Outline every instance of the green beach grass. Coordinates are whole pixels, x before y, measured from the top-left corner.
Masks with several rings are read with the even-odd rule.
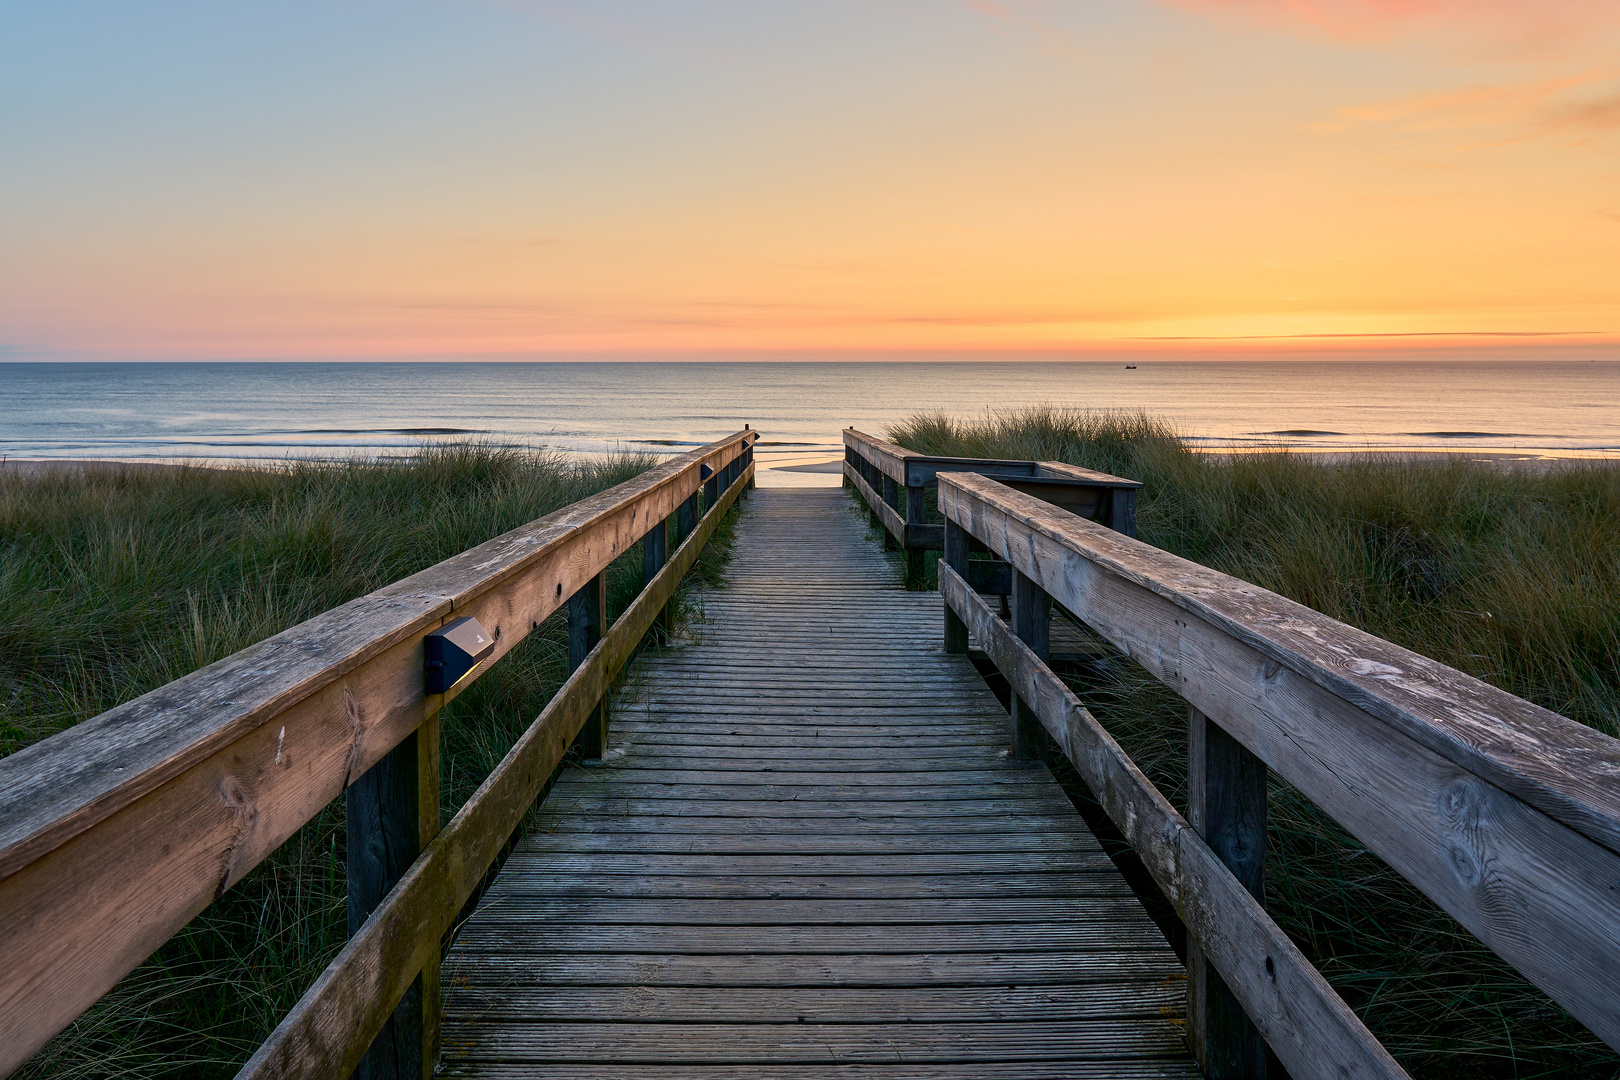
[[[112,464],[38,472],[0,472],[0,594],[9,616],[0,633],[0,755],[5,755],[317,614],[622,481],[656,463],[646,455],[588,459],[477,444],[427,447],[405,459],[328,463],[292,462],[252,469],[126,467]],[[346,939],[343,809],[339,799],[68,1028],[18,1073],[18,1077],[230,1077],[308,987]],[[442,713],[443,812],[446,820],[482,781],[561,684],[566,673],[565,624],[559,613],[493,667]],[[609,571],[610,615],[616,616],[641,587],[639,545]],[[694,576],[713,581],[730,545],[730,526],[724,524],[701,558]],[[677,623],[687,616],[684,593],[674,603]]]
[[[1335,618],[1429,656],[1613,736],[1620,731],[1620,465],[1576,462],[1534,471],[1450,459],[1419,461],[1370,457],[1324,464],[1290,453],[1220,456],[1191,453],[1168,424],[1144,414],[1089,412],[1037,407],[965,419],[921,414],[887,432],[890,440],[928,454],[1060,461],[1144,481],[1138,516],[1140,539],[1297,600]],[[1267,894],[1275,918],[1411,1073],[1423,1077],[1615,1077],[1620,1071],[1616,1055],[1288,785],[1272,776]],[[1185,809],[1186,703],[1140,668],[1118,656],[1102,665],[1065,673],[1082,699],[1172,802]],[[1083,799],[1083,787],[1070,769],[1064,782]]]

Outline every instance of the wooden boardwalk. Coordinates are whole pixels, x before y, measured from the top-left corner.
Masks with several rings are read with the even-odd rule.
[[[783,1077],[1197,1077],[1182,1040],[1183,969],[1045,768],[1008,762],[1007,716],[966,658],[942,652],[940,597],[906,591],[841,490],[760,490],[746,502],[726,589],[709,591],[695,641],[642,657],[633,698],[616,709],[609,761],[568,771],[546,799],[540,828],[523,841],[458,937],[444,970],[443,1075],[470,1077]]]

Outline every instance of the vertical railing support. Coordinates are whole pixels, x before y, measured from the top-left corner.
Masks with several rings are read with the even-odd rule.
[[[1051,596],[1030,578],[1013,568],[1011,603],[1011,626],[1015,634],[1044,662],[1050,659],[1049,632]],[[1011,701],[1012,759],[1022,761],[1032,761],[1041,759],[1041,738],[1042,726],[1036,711],[1015,692]]]
[[[1109,493],[1108,526],[1113,530],[1134,538],[1136,534],[1136,507],[1138,493],[1136,489],[1127,489],[1115,488]]]
[[[349,934],[352,938],[439,830],[439,718],[437,709],[429,712],[422,725],[346,788],[347,906]],[[439,958],[436,952],[417,976],[369,1048],[353,1075],[358,1080],[428,1080],[435,1062],[439,1027]]]
[[[700,475],[703,481],[702,487],[704,498],[704,513],[717,503],[719,494],[719,476],[709,465],[700,465]]]
[[[898,500],[898,485],[893,478],[884,473],[881,477],[881,497],[891,510],[899,511]],[[898,549],[903,547],[903,537],[894,537],[885,526],[884,531],[884,537],[885,547]]]
[[[915,529],[926,523],[926,489],[921,483],[914,485],[908,483],[906,490],[906,535],[903,542],[907,561],[907,585],[912,588],[920,588],[924,579],[925,561],[925,551],[920,547],[913,546],[913,541],[921,538],[913,535]]]
[[[676,537],[674,541],[674,546],[679,547],[692,532],[695,528],[698,517],[698,492],[694,494],[679,505],[676,516]]]
[[[968,534],[964,528],[947,517],[945,522],[942,560],[965,579],[967,574],[968,552]],[[968,651],[969,636],[966,624],[952,609],[948,604],[944,604],[944,651],[949,654],[965,655]]]
[[[643,549],[642,588],[645,589],[667,563],[669,518],[660,519],[644,536],[642,541]],[[661,608],[650,629],[655,642],[662,643],[668,641],[669,619],[668,606]]]
[[[1219,858],[1263,906],[1266,835],[1266,765],[1229,734],[1194,707],[1189,714],[1188,759],[1188,820]],[[1188,990],[1188,1037],[1195,1059],[1209,1080],[1254,1080],[1266,1077],[1267,1052],[1264,1040],[1217,972],[1205,958],[1194,935],[1189,932],[1187,948]]]
[[[581,665],[591,650],[601,640],[606,624],[606,576],[604,572],[598,574],[568,600],[568,665],[570,674]],[[608,747],[609,731],[607,700],[605,696],[596,703],[577,738],[582,758],[599,760]]]

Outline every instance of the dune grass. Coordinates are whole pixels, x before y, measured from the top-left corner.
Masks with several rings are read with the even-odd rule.
[[[1167,424],[1150,416],[1036,407],[967,419],[921,415],[887,432],[899,445],[930,454],[1062,461],[1144,481],[1138,516],[1140,539],[1284,595],[1615,736],[1620,730],[1620,468],[1616,465],[1575,463],[1542,473],[1453,460],[1418,462],[1373,457],[1331,466],[1284,453],[1225,457],[1190,453]],[[1619,1058],[1285,782],[1271,777],[1267,904],[1277,920],[1413,1076],[1468,1077],[1620,1076]],[[1167,796],[1184,810],[1186,703],[1139,667],[1120,657],[1066,674],[1084,701]],[[1063,777],[1084,798],[1077,776]]]
[[[427,447],[407,459],[321,463],[295,462],[254,470],[124,468],[111,465],[33,476],[0,474],[0,600],[9,614],[0,634],[0,754],[7,754],[319,613],[624,480],[656,463],[644,455],[594,460],[477,444]],[[19,1077],[219,1077],[232,1075],[346,940],[343,807],[338,799],[23,1067]],[[442,713],[443,813],[447,821],[539,712],[566,676],[566,627],[559,613],[479,679]],[[639,546],[609,571],[610,615],[617,616],[640,588]],[[713,578],[731,540],[724,525],[700,560],[697,576]],[[688,601],[676,598],[677,621]]]

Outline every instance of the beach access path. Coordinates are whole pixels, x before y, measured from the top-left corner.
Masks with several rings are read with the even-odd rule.
[[[566,770],[473,916],[459,929],[444,968],[443,1076],[489,1078],[712,1078],[775,1077],[952,1078],[1197,1077],[1183,1041],[1185,971],[1044,765],[1010,762],[1007,714],[967,659],[943,652],[939,595],[903,590],[899,574],[840,489],[760,489],[745,502],[725,586],[701,594],[704,616],[690,639],[643,655],[615,709],[608,760]]]

